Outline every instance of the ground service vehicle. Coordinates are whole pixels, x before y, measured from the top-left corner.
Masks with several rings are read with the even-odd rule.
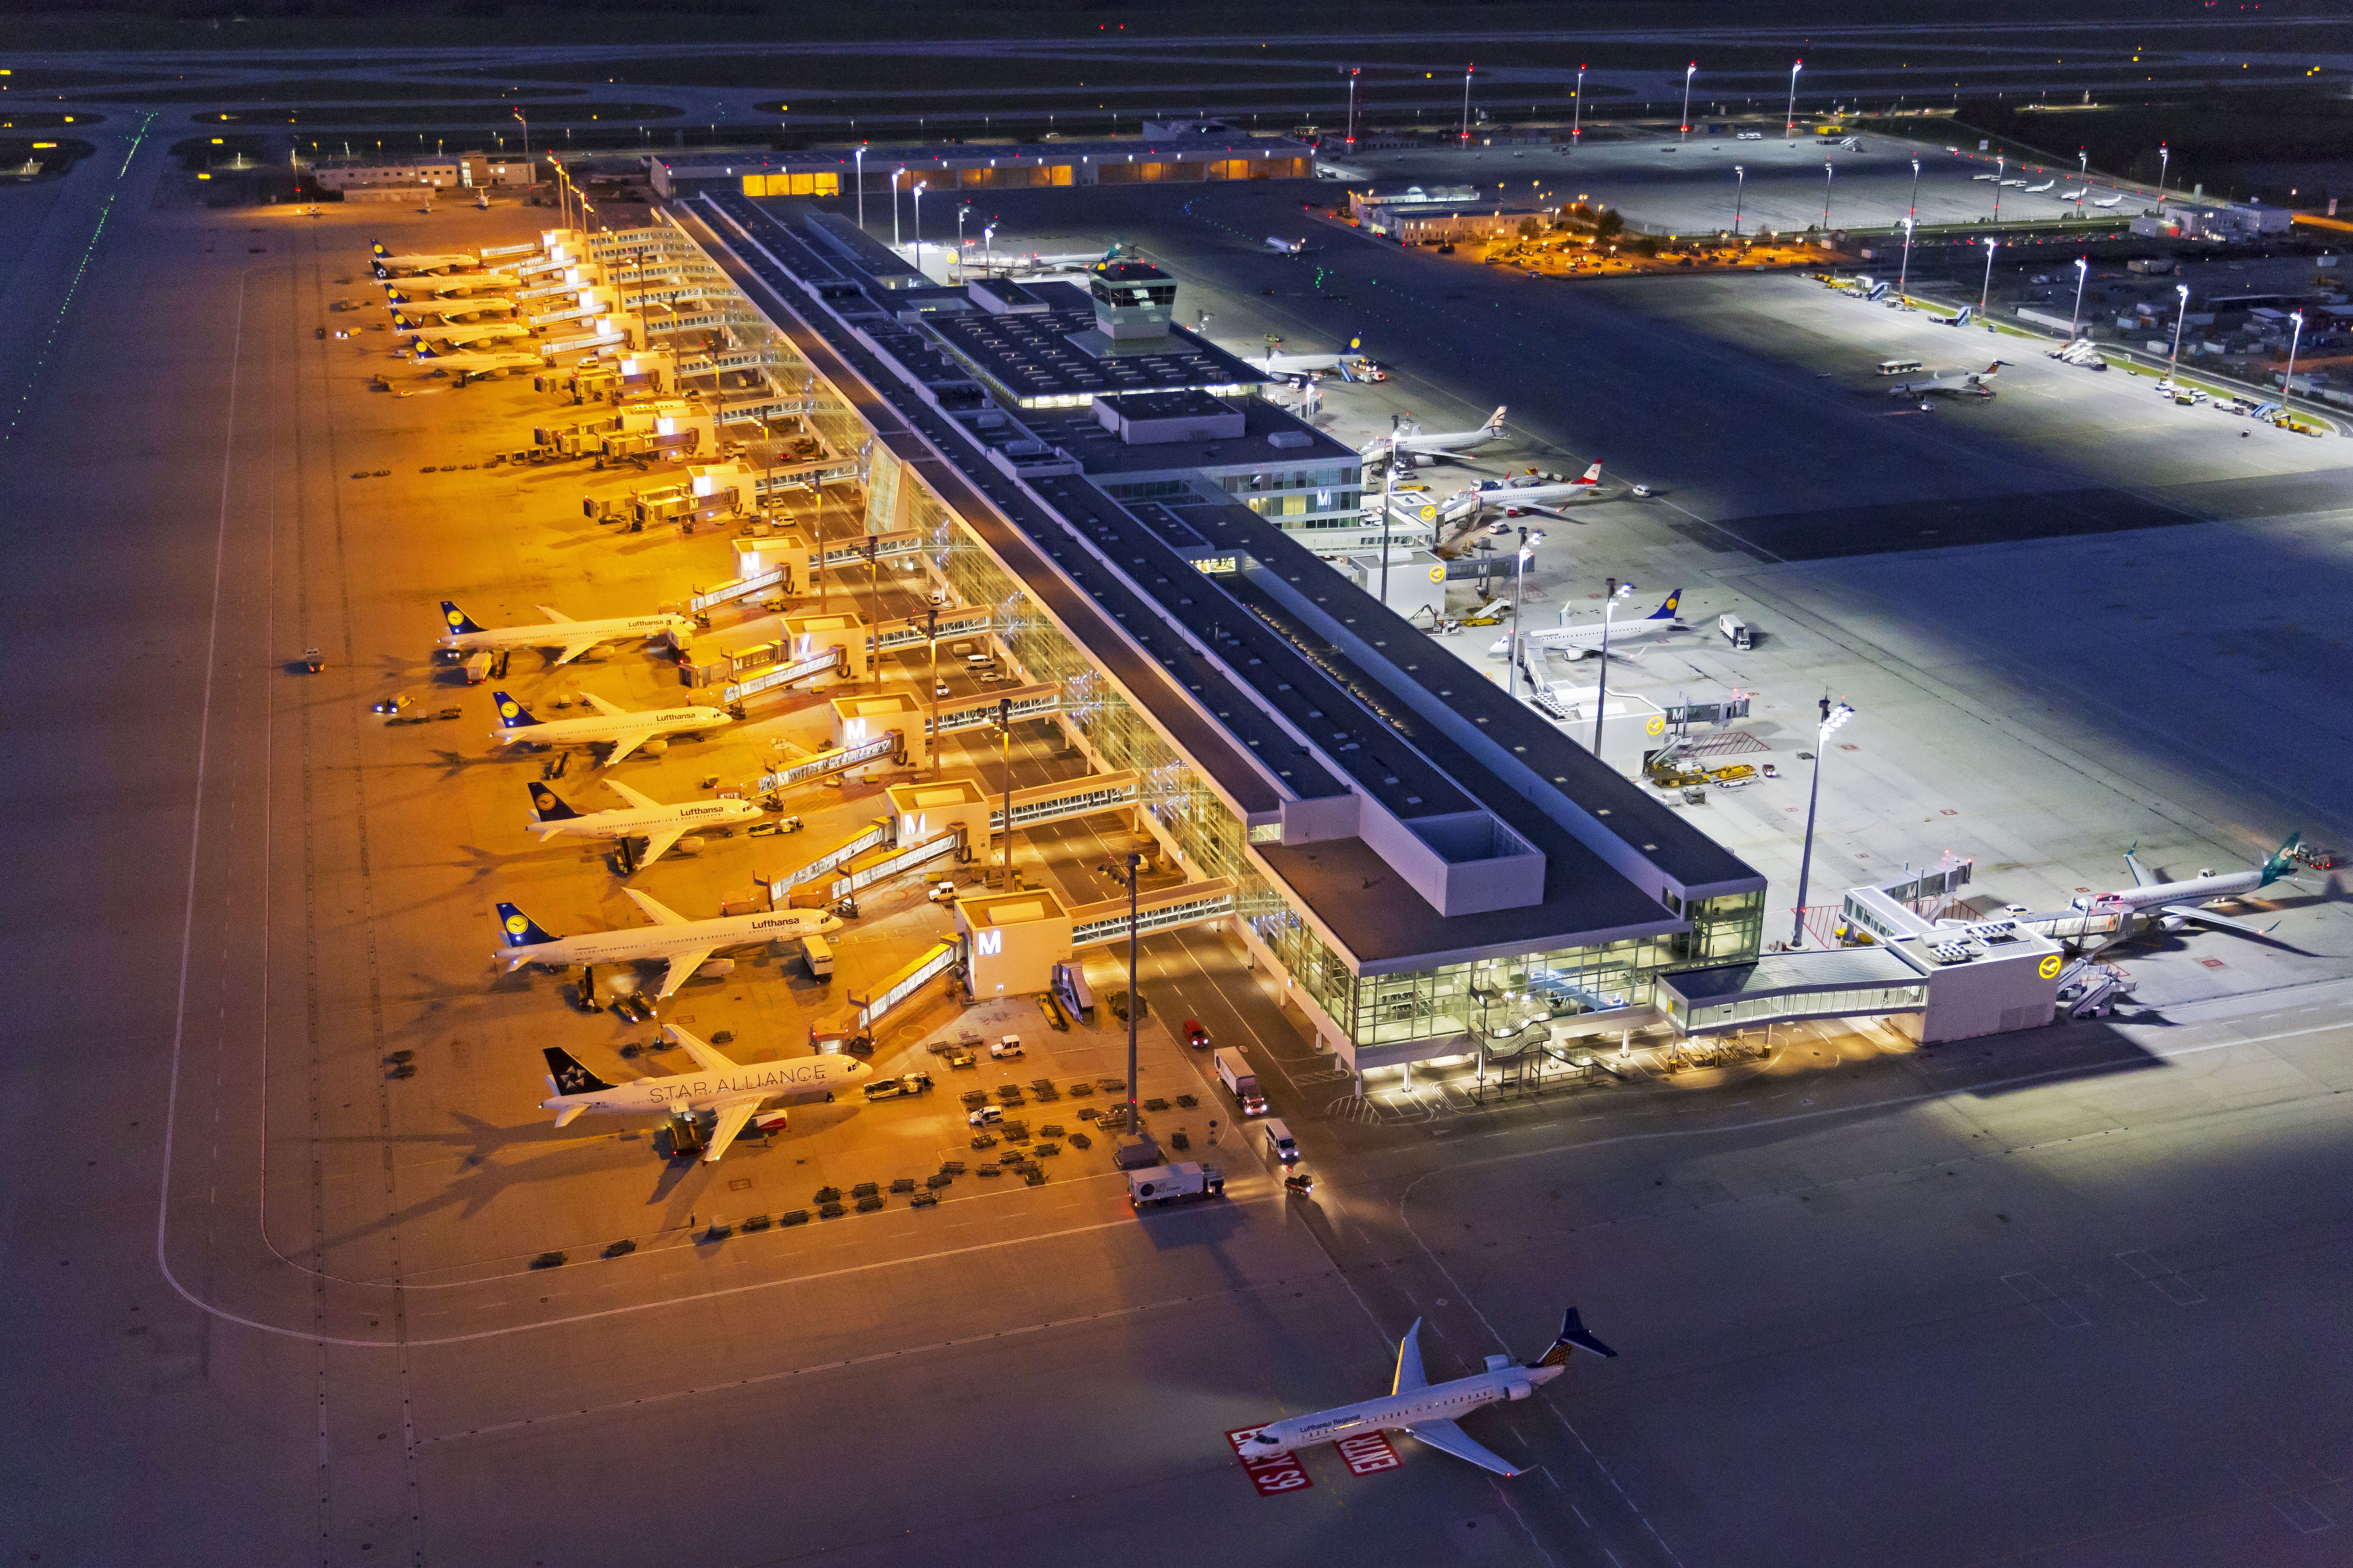
[[[871,1082],[865,1086],[864,1094],[870,1101],[922,1094],[934,1087],[929,1075],[922,1072],[912,1072],[901,1076]]]
[[[803,960],[812,977],[823,981],[829,980],[833,973],[834,956],[828,942],[822,936],[807,935],[800,939]]]
[[[1270,1118],[1260,1125],[1270,1154],[1284,1165],[1293,1164],[1300,1159],[1301,1153],[1285,1122],[1278,1118]]]
[[[1195,1048],[1207,1048],[1210,1043],[1209,1034],[1197,1019],[1187,1018],[1184,1023],[1184,1037],[1187,1046]]]
[[[1736,616],[1727,613],[1718,616],[1717,628],[1736,649],[1746,650],[1752,647],[1752,633],[1748,626]]]
[[[1172,1202],[1221,1197],[1223,1194],[1223,1173],[1216,1167],[1188,1162],[1138,1170],[1129,1173],[1131,1204],[1139,1209],[1147,1205],[1161,1206]]]
[[[1254,1075],[1240,1050],[1219,1049],[1213,1054],[1213,1062],[1220,1081],[1237,1102],[1244,1116],[1264,1115],[1268,1108]]]

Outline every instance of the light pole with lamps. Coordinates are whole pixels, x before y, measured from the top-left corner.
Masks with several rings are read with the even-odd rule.
[[[896,202],[896,196],[901,179],[905,174],[905,167],[902,165],[893,171],[891,181],[892,201],[892,213],[893,230],[892,247],[895,251],[901,245],[899,213]]]
[[[1475,65],[1466,67],[1460,140],[1466,145],[1469,140],[1469,123],[1468,117],[1472,75],[1475,70]]]
[[[1999,241],[1989,237],[1983,242],[1987,248],[1987,260],[1984,281],[1982,286],[1978,314],[1981,318],[1987,313],[1989,292],[1990,271]]]
[[[1533,556],[1535,545],[1541,542],[1544,537],[1542,531],[1522,527],[1517,530],[1521,542],[1515,563],[1514,610],[1514,623],[1510,648],[1509,693],[1515,698],[1522,648],[1521,633],[1522,619],[1521,607],[1525,567]]]
[[[1802,59],[1793,62],[1791,73],[1785,128],[1785,141],[1793,137],[1795,125],[1794,111],[1794,100],[1799,74],[1802,68]]]
[[[1834,167],[1831,162],[1825,160],[1825,202],[1822,218],[1822,228],[1826,234],[1830,228],[1831,195],[1834,173]]]
[[[1689,111],[1693,83],[1696,69],[1696,62],[1692,62],[1687,68],[1682,115],[1682,122],[1679,133],[1679,145],[1686,142],[1691,128]]]
[[[2293,324],[2291,349],[2283,382],[2282,408],[2285,410],[2293,394],[2293,376],[2302,328],[2305,323],[2304,312],[2300,310],[2291,313],[2290,319]]]
[[[2071,317],[2071,341],[2079,336],[2081,306],[2084,285],[2088,273],[2088,258],[2079,257],[2074,264],[2078,274],[2078,285],[2076,292],[2073,311]]]
[[[1011,805],[1013,774],[1010,752],[1012,734],[1011,702],[1009,697],[999,700],[997,724],[1002,739],[1004,837],[1000,874],[1001,885],[1008,890],[1012,885],[1011,858],[1012,814]],[[1133,1004],[1133,991],[1131,986],[1131,1007]]]
[[[1125,1131],[1131,1142],[1138,1138],[1140,1131],[1137,1095],[1137,1045],[1140,1007],[1137,993],[1139,937],[1138,901],[1138,882],[1143,856],[1132,851],[1125,857],[1125,879],[1129,894],[1127,1019],[1128,1030],[1128,1060]]]
[[[1814,832],[1822,752],[1826,748],[1831,737],[1852,717],[1855,710],[1842,700],[1833,707],[1827,696],[1820,700],[1822,715],[1819,731],[1809,803],[1796,908],[1793,916],[1792,947],[1803,946],[1803,917],[1810,877],[1811,843]]]
[[[2178,388],[2178,363],[2183,328],[2186,322],[2187,300],[2189,290],[2186,284],[2177,284],[2177,321],[2168,364],[2168,384]]]
[[[913,235],[915,256],[915,268],[919,274],[923,272],[923,249],[920,226],[921,197],[927,188],[927,182],[916,181],[913,190]]]
[[[1733,233],[1736,238],[1740,235],[1743,205],[1745,199],[1745,166],[1736,164],[1735,168],[1736,179],[1736,213]]]
[[[1905,238],[1905,250],[1899,272],[1899,279],[1896,290],[1900,300],[1905,294],[1908,277],[1908,264],[1916,222],[1914,217],[1908,216],[1904,220]]]
[[[1352,68],[1349,71],[1346,145],[1352,148],[1356,139],[1355,133],[1356,94],[1361,68]]]
[[[1578,140],[1581,135],[1581,114],[1582,79],[1588,68],[1583,63],[1577,68],[1576,85],[1573,95],[1572,149],[1580,143]]]
[[[993,222],[984,226],[984,237],[985,268],[993,275],[993,237],[996,226]]]
[[[1994,222],[1998,224],[2003,180],[2006,176],[2006,156],[1997,155],[1998,174],[1994,195],[1994,200],[1992,216]]]
[[[2165,194],[2167,186],[2167,173],[2169,167],[2169,147],[2168,143],[2160,142],[2160,177],[2158,188],[2160,201]]]
[[[1601,744],[1606,707],[1609,637],[1615,607],[1633,592],[1636,585],[1630,581],[1620,584],[1605,602],[1603,637],[1597,689],[1593,746],[1592,751],[1598,761],[1601,755]]]
[[[955,253],[957,281],[959,285],[964,281],[965,269],[963,251],[965,224],[972,210],[969,203],[959,204],[957,211],[957,232],[958,241]]]
[[[868,149],[861,144],[854,150],[853,158],[855,171],[854,179],[856,184],[857,216],[858,224],[863,233],[863,184],[862,162]]]

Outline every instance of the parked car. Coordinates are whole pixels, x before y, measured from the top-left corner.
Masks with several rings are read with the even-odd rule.
[[[1008,1034],[988,1047],[988,1055],[995,1059],[1009,1059],[1022,1058],[1025,1053],[1020,1037],[1016,1034]]]
[[[871,1101],[921,1094],[931,1090],[934,1084],[929,1075],[922,1072],[912,1072],[896,1077],[871,1082],[864,1087],[865,1097]]]

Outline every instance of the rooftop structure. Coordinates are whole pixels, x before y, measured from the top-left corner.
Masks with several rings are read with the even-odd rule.
[[[997,606],[997,643],[1025,680],[1061,686],[1058,722],[1098,770],[1139,774],[1143,816],[1193,878],[1230,879],[1245,940],[1278,973],[1322,1040],[1356,1070],[1475,1049],[1495,998],[1539,990],[1564,1014],[1649,1005],[1662,971],[1753,959],[1759,942],[1765,879],[1330,568],[1300,542],[1183,463],[1249,439],[1337,466],[1348,454],[1241,388],[1142,387],[1040,417],[1015,396],[966,329],[1053,317],[951,309],[882,310],[878,292],[797,207],[766,208],[733,191],[681,205],[678,217],[806,363],[785,371],[815,378],[872,435],[871,489],[896,496],[894,525],[932,533],[944,576],[961,603]],[[1140,471],[1179,476],[1166,499],[1115,498],[1106,489]],[[1163,286],[1153,270],[1109,278],[1110,288]]]
[[[1155,135],[1095,141],[980,142],[867,147],[862,160],[849,145],[772,153],[656,157],[650,166],[650,184],[665,199],[731,191],[755,196],[839,196],[856,194],[861,174],[867,195],[888,197],[894,185],[903,193],[920,179],[935,190],[1300,178],[1312,174],[1313,149],[1288,137],[1262,136],[1214,122],[1154,122]]]

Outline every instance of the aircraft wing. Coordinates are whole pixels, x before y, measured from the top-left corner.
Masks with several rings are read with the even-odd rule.
[[[737,1070],[737,1065],[713,1047],[690,1033],[674,1026],[665,1026],[665,1032],[674,1042],[685,1049],[701,1068],[707,1072],[722,1074]],[[756,1106],[757,1099],[748,1102]]]
[[[662,984],[656,994],[656,1001],[667,999],[711,957],[714,950],[707,949],[675,954],[670,958]]]
[[[590,693],[583,692],[581,699],[603,717],[613,718],[624,716],[628,710],[610,701]],[[639,806],[650,806],[658,804],[641,796],[630,795],[624,786],[613,785]]]
[[[607,786],[623,798],[630,806],[641,809],[658,808],[661,804],[631,787],[613,780],[605,780]]]
[[[613,743],[613,747],[605,759],[605,764],[609,766],[626,757],[652,734],[649,730],[640,729],[616,740]]]
[[[670,926],[681,926],[691,923],[687,918],[668,908],[643,892],[634,889],[624,889],[631,899],[638,904],[642,910],[659,925]]]
[[[549,624],[564,624],[571,622],[573,618],[547,605],[541,605],[535,606],[547,619]]]
[[[1428,1384],[1419,1346],[1418,1336],[1420,1320],[1417,1319],[1400,1342],[1396,1373],[1391,1391],[1393,1394],[1426,1387]]]
[[[666,828],[648,835],[645,853],[638,863],[640,868],[650,865],[656,861],[683,836],[685,829],[681,826]]]
[[[1523,1474],[1521,1469],[1464,1435],[1457,1423],[1450,1419],[1435,1419],[1410,1424],[1406,1429],[1420,1442],[1508,1479]]]
[[[597,647],[602,639],[592,637],[570,642],[564,646],[555,664],[559,666],[568,663]]]
[[[2259,937],[2268,935],[2273,928],[2258,926],[2243,919],[2225,915],[2195,905],[2181,904],[2161,906],[2161,914],[2243,934]]]
[[[732,1102],[719,1108],[714,1127],[702,1157],[704,1163],[712,1163],[720,1159],[758,1110],[758,1100],[754,1098]]]

